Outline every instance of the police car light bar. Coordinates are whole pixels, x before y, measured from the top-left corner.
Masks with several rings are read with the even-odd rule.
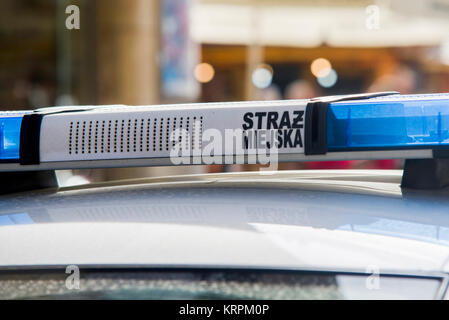
[[[147,106],[99,106],[51,108],[20,112],[0,112],[0,171],[23,171],[88,168],[147,166],[160,166],[182,164],[211,164],[203,156],[208,155],[215,159],[231,157],[235,163],[238,156],[246,158],[260,150],[262,141],[266,153],[276,149],[278,161],[309,161],[361,159],[391,159],[395,158],[422,159],[447,156],[449,152],[449,94],[403,95],[393,92],[382,93],[326,97],[308,100],[216,103]],[[218,137],[240,140],[242,146],[229,148],[220,145]],[[186,162],[173,157],[176,147]]]

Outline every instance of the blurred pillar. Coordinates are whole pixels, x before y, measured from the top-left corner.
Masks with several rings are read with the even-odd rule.
[[[97,104],[118,104],[137,105],[154,104],[159,102],[159,69],[158,65],[159,47],[159,0],[96,0],[96,32],[97,46],[96,50],[97,82]],[[151,169],[145,168],[136,168],[132,169],[115,169],[105,170],[103,177],[108,180],[127,178],[140,177],[151,175]]]
[[[99,103],[106,104],[110,103],[137,104],[148,104],[157,103],[159,99],[159,70],[157,60],[159,49],[159,0],[96,0],[97,24],[97,51],[98,97]]]
[[[259,65],[263,62],[264,56],[264,50],[262,46],[256,44],[252,44],[247,47],[246,56],[246,75],[245,98],[247,100],[254,100],[256,96],[257,89],[254,85],[252,79],[252,75],[254,71],[257,67]]]
[[[264,58],[264,48],[260,44],[259,36],[260,28],[260,19],[261,15],[260,10],[260,3],[256,0],[250,0],[251,10],[251,42],[247,48],[246,55],[246,71],[245,100],[254,100],[256,95],[256,89],[253,83],[252,78],[252,74],[255,69],[259,64],[263,62]]]
[[[57,73],[56,104],[62,103],[61,98],[72,94],[72,51],[71,36],[72,32],[63,27],[67,16],[65,12],[66,7],[70,5],[69,0],[61,0],[56,2],[56,7],[55,5],[57,22],[56,35],[57,65]]]

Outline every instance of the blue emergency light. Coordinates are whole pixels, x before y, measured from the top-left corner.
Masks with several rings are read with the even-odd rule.
[[[327,124],[326,128],[327,146],[328,151],[376,150],[443,147],[449,145],[449,94],[440,94],[438,95],[414,95],[404,96],[396,95],[370,99],[363,101],[347,101],[330,103],[327,113]]]
[[[9,161],[14,162],[19,160],[20,134],[21,130],[22,116],[8,116],[4,117],[0,112],[0,161],[4,162]]]

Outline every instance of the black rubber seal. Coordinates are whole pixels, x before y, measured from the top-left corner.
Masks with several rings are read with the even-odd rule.
[[[441,189],[449,186],[449,159],[445,158],[439,159],[406,159],[405,162],[401,185],[402,188],[411,189]]]
[[[445,159],[449,158],[449,149],[434,149],[432,150],[433,156],[433,158],[438,159]]]
[[[43,114],[36,113],[32,114],[28,114],[23,116],[21,126],[20,140],[19,157],[19,161],[21,165],[33,165],[40,164],[40,139],[41,125],[43,117]]]
[[[306,108],[305,127],[305,145],[304,147],[305,151],[305,155],[312,155],[325,154],[327,153],[326,132],[326,120],[329,103],[323,102],[318,101],[307,104]]]
[[[306,106],[305,124],[304,141],[305,139],[304,151],[305,155],[318,155],[327,153],[327,141],[326,137],[327,121],[327,114],[328,108],[331,103],[343,101],[368,99],[376,97],[398,94],[400,93],[392,90],[387,92],[381,92],[361,94],[355,94],[335,96],[314,98]]]
[[[54,170],[49,170],[47,171],[33,171],[11,172],[0,172],[0,178],[3,181],[14,181],[14,183],[10,183],[0,184],[0,195],[9,194],[40,189],[54,188],[58,187],[57,179]]]

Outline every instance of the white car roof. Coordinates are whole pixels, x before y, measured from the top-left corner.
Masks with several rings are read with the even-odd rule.
[[[0,267],[33,267],[77,265],[84,266],[228,267],[324,270],[337,270],[363,272],[377,268],[380,272],[413,274],[447,272],[449,267],[446,263],[449,256],[449,235],[448,192],[404,192],[400,187],[401,171],[372,171],[310,171],[201,175],[146,179],[7,195],[0,197]]]

